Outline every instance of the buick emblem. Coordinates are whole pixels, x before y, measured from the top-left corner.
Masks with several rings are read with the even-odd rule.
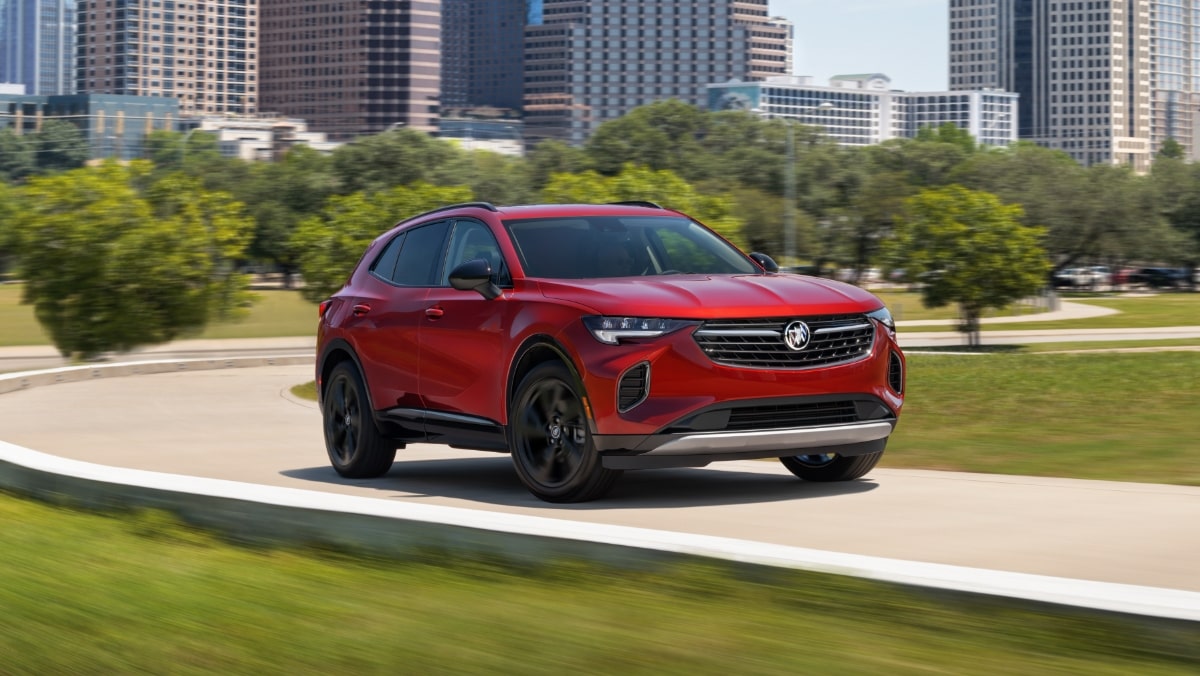
[[[807,324],[801,321],[793,321],[787,325],[784,331],[784,341],[788,348],[794,351],[799,351],[806,348],[810,340],[811,336],[811,331]]]

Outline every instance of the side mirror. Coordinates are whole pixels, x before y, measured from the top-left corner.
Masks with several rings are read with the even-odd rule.
[[[490,300],[499,296],[501,292],[492,279],[492,270],[489,262],[481,258],[467,261],[454,268],[450,273],[449,280],[452,287],[459,290],[476,291],[486,299]]]
[[[776,262],[769,256],[763,253],[758,252],[754,252],[749,255],[753,260],[766,270],[766,272],[773,273],[779,272],[779,268]]]

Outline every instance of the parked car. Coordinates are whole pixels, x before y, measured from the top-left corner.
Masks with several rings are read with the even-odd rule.
[[[1131,274],[1129,280],[1131,284],[1144,285],[1153,288],[1172,288],[1184,286],[1187,282],[1186,271],[1178,268],[1162,267],[1142,267]]]
[[[1054,274],[1053,279],[1054,286],[1061,287],[1071,287],[1094,288],[1110,286],[1113,282],[1113,276],[1108,266],[1095,265],[1091,266],[1065,268]]]
[[[765,254],[747,255],[689,216],[648,203],[499,207],[483,202],[444,207],[407,219],[374,240],[342,289],[320,304],[316,371],[325,442],[332,467],[345,477],[375,477],[390,471],[398,449],[413,441],[511,453],[517,475],[534,496],[552,502],[583,501],[604,495],[624,469],[704,466],[719,459],[778,458],[794,475],[809,481],[844,481],[861,477],[877,465],[904,402],[905,362],[889,311],[877,297],[848,283],[780,272]]]

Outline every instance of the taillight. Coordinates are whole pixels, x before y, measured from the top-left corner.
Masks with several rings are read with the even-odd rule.
[[[333,300],[326,300],[321,302],[320,303],[318,309],[319,318],[323,318],[331,304]]]

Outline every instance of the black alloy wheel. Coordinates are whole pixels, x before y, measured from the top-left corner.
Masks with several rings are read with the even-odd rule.
[[[873,469],[883,455],[883,451],[857,456],[844,456],[828,453],[814,453],[780,458],[781,463],[796,476],[806,481],[821,482],[847,481],[862,477]]]
[[[395,444],[381,435],[374,421],[364,383],[356,368],[351,363],[345,362],[335,367],[328,379],[322,400],[323,429],[327,452],[333,467],[342,476],[349,478],[372,478],[385,474],[393,464],[396,452]]]
[[[600,456],[593,443],[581,395],[573,377],[565,366],[557,362],[548,362],[539,365],[527,374],[517,389],[510,412],[509,443],[518,476],[530,492],[540,499],[550,502],[579,502],[598,498],[609,490],[621,471],[603,468]]]

